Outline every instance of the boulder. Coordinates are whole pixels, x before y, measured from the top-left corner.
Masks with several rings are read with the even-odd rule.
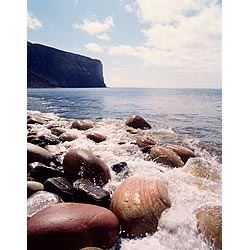
[[[222,248],[222,207],[220,206],[203,206],[196,211],[197,225],[198,231],[203,234],[203,235],[205,239],[214,250],[221,250]]]
[[[150,129],[151,127],[151,126],[145,119],[138,115],[134,115],[128,119],[125,123],[127,126],[134,128],[146,129]]]
[[[29,143],[27,143],[27,163],[38,162],[44,163],[45,164],[49,164],[51,161],[52,157],[50,153],[45,149],[36,145]]]
[[[76,149],[72,149],[68,151],[63,160],[63,166],[64,172],[72,181],[77,179],[84,178],[89,180],[98,185],[103,185],[107,183],[111,177],[111,175],[108,166],[99,158],[90,152],[80,148]]]
[[[65,132],[63,133],[59,136],[59,140],[63,142],[68,141],[74,141],[72,140],[78,139],[78,137],[75,133],[69,132]]]
[[[27,216],[28,220],[30,218],[39,211],[51,205],[52,204],[60,203],[62,202],[61,198],[57,195],[46,191],[38,191],[29,197],[27,201]]]
[[[167,187],[159,180],[151,178],[131,177],[126,180],[117,188],[113,194],[111,201],[111,210],[115,213],[118,218],[125,233],[131,236],[143,236],[147,233],[154,233],[157,229],[158,221],[163,211],[171,207],[171,203],[168,194]]]
[[[172,150],[176,153],[177,153],[184,163],[186,163],[188,159],[192,157],[196,157],[195,153],[190,149],[186,147],[180,145],[170,144],[164,144],[163,146]]]
[[[84,179],[79,179],[73,183],[73,194],[74,192],[73,198],[74,202],[78,202],[91,204],[101,206],[108,208],[110,207],[110,193],[104,189],[103,189],[99,186],[94,185],[93,183],[88,180]]]
[[[184,165],[180,158],[173,150],[159,146],[155,146],[150,149],[150,155],[153,160],[158,163],[161,163],[170,167],[177,167],[175,168],[181,167]]]
[[[83,121],[75,120],[72,124],[70,128],[72,129],[72,128],[80,130],[87,130],[91,128],[93,128],[93,124],[89,122]]]
[[[96,133],[89,133],[91,134],[87,134],[87,138],[97,143],[99,143],[106,140],[107,138],[106,136]]]
[[[44,190],[49,192],[54,193],[61,197],[63,201],[72,201],[73,197],[73,187],[72,185],[66,178],[62,177],[56,177],[52,178],[48,178],[44,183]]]
[[[116,216],[109,210],[105,208],[93,205],[76,203],[72,203],[64,203],[53,205],[41,211],[28,220],[27,231],[27,242],[28,250],[42,250],[46,249],[61,250],[78,250],[85,247],[89,247],[93,246],[107,249],[112,247],[118,239],[120,228],[119,222]]]

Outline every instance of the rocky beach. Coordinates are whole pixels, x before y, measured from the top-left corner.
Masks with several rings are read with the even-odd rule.
[[[213,154],[212,146],[194,139],[187,138],[175,133],[169,128],[155,128],[156,121],[152,124],[147,121],[147,117],[136,115],[131,116],[126,119],[103,119],[99,121],[72,119],[58,116],[53,113],[45,113],[29,110],[27,114],[27,234],[28,250],[51,249],[55,250],[108,249],[134,250],[143,248],[147,250],[152,249],[152,245],[159,250],[182,249],[222,249],[221,164],[220,157]]]

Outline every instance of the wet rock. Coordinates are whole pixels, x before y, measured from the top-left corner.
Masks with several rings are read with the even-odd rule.
[[[27,124],[41,124],[41,125],[46,123],[47,122],[43,119],[39,117],[29,117],[27,121]]]
[[[49,128],[51,129],[51,133],[57,136],[59,136],[67,131],[65,128],[59,127],[51,127],[53,128]]]
[[[106,136],[96,133],[89,133],[91,134],[87,134],[87,138],[97,143],[99,143],[106,140],[107,138]]]
[[[177,153],[184,163],[186,163],[189,158],[196,157],[195,153],[190,149],[186,147],[180,145],[170,144],[164,144],[163,146],[172,150],[176,153]]]
[[[210,245],[215,247],[213,249],[217,250],[221,250],[222,248],[222,207],[220,206],[203,206],[196,211],[197,225],[198,231],[203,234],[203,235],[205,239]]]
[[[46,249],[61,250],[78,250],[82,248],[94,246],[106,249],[112,247],[118,239],[120,227],[117,217],[109,210],[105,208],[93,205],[76,203],[63,203],[59,204],[53,205],[44,209],[28,220],[27,231],[27,240],[28,250],[42,250]]]
[[[84,178],[89,180],[93,182],[98,185],[103,185],[107,183],[111,177],[109,169],[105,163],[99,158],[92,154],[91,152],[79,148],[77,149],[73,149],[69,150],[67,154],[64,157],[63,164],[63,168],[65,173],[70,179],[71,180],[75,180],[80,178]]]
[[[57,195],[46,191],[37,191],[37,192],[30,196],[27,200],[27,216],[28,220],[30,218],[39,211],[51,205],[52,204],[60,203],[62,202],[61,198]]]
[[[50,153],[46,150],[43,148],[33,144],[29,143],[27,143],[27,163],[38,162],[44,163],[45,164],[49,164],[51,161],[52,157]]]
[[[31,140],[30,139],[29,137],[29,142],[33,144],[37,145],[43,148],[47,145],[56,145],[60,143],[60,142],[57,137],[53,135],[49,135],[45,134],[46,135],[41,135],[36,137]]]
[[[108,208],[110,207],[110,193],[107,191],[98,186],[94,186],[93,183],[88,180],[84,179],[79,179],[73,183],[74,201],[77,202],[86,203],[101,206]]]
[[[125,123],[127,126],[134,128],[146,129],[150,129],[151,127],[151,125],[140,116],[138,115],[134,115],[128,119]]]
[[[166,186],[159,180],[155,179],[138,177],[130,177],[121,184],[115,191],[111,200],[111,209],[116,215],[118,217],[122,227],[126,234],[133,236],[143,236],[147,233],[154,233],[157,229],[158,221],[160,217],[162,212],[166,209],[170,208],[171,204]]]
[[[74,128],[74,129],[83,130],[87,130],[91,128],[93,128],[93,124],[89,122],[76,120],[72,123],[71,128],[71,129]]]
[[[184,165],[180,158],[173,150],[159,146],[155,146],[150,149],[150,155],[153,160],[158,163],[161,163],[170,167],[177,167],[175,168],[181,167]]]
[[[113,167],[111,167],[114,172],[116,172],[116,174],[121,173],[119,172],[124,172],[124,171],[128,172],[128,167],[126,162],[121,162],[117,163],[113,165],[111,166]]]
[[[38,164],[29,172],[29,176],[34,178],[37,181],[43,183],[49,178],[64,176],[64,174],[60,171],[54,168],[46,166],[42,164]]]
[[[150,145],[155,145],[156,143],[155,141],[149,138],[137,137],[136,138],[136,145],[137,143],[138,147],[143,148]]]
[[[79,249],[80,250],[103,250],[103,249],[95,247],[87,247]]]
[[[62,177],[53,177],[55,178],[50,178],[45,181],[44,184],[44,190],[49,192],[54,193],[61,197],[63,201],[72,201],[73,197],[73,187],[72,185],[66,178]]]
[[[218,172],[217,173],[218,169],[213,168],[209,163],[204,161],[200,158],[193,158],[188,161],[183,169],[183,171],[191,174],[194,176],[201,178],[203,178],[214,181],[219,181],[221,178]]]
[[[27,181],[27,197],[29,197],[33,194],[38,191],[42,191],[44,188],[43,184],[39,182],[33,181]]]
[[[59,136],[59,140],[63,142],[68,141],[74,141],[72,140],[78,139],[78,137],[75,133],[69,132],[65,132],[63,133]]]

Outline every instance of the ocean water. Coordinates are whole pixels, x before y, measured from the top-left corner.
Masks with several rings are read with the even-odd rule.
[[[196,209],[205,204],[216,205],[221,205],[221,173],[222,169],[221,154],[222,150],[221,135],[222,114],[221,97],[221,90],[215,89],[149,89],[107,88],[105,89],[28,89],[27,93],[28,99],[27,107],[30,113],[47,112],[56,117],[65,117],[71,119],[81,119],[92,120],[95,124],[92,129],[85,131],[76,131],[80,139],[69,142],[64,142],[56,150],[63,154],[71,147],[81,147],[92,152],[100,157],[110,168],[111,172],[111,181],[103,187],[111,192],[124,181],[125,177],[117,176],[111,169],[113,164],[123,161],[127,162],[129,169],[129,176],[141,176],[158,178],[167,186],[172,204],[171,208],[162,213],[158,226],[157,232],[144,238],[132,239],[121,238],[120,250],[135,250],[139,249],[150,250],[154,249],[163,250],[189,250],[211,249],[198,232],[196,222],[195,213]],[[188,160],[184,167],[172,169],[153,161],[134,144],[137,135],[153,138],[158,144],[171,143],[183,145],[193,150],[197,156]],[[135,114],[142,115],[152,126],[152,130],[139,130],[138,134],[129,133],[125,124],[126,119]],[[86,133],[96,132],[107,136],[107,140],[98,144],[86,138]],[[193,168],[199,169],[207,174],[207,179],[192,173]],[[35,128],[42,133],[50,133],[50,130],[40,125]],[[70,125],[64,125],[69,129]]]

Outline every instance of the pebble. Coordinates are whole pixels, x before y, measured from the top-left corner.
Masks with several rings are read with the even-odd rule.
[[[27,143],[27,163],[38,162],[44,163],[45,164],[49,164],[51,161],[52,157],[50,153],[45,149],[36,145],[29,143]]]

